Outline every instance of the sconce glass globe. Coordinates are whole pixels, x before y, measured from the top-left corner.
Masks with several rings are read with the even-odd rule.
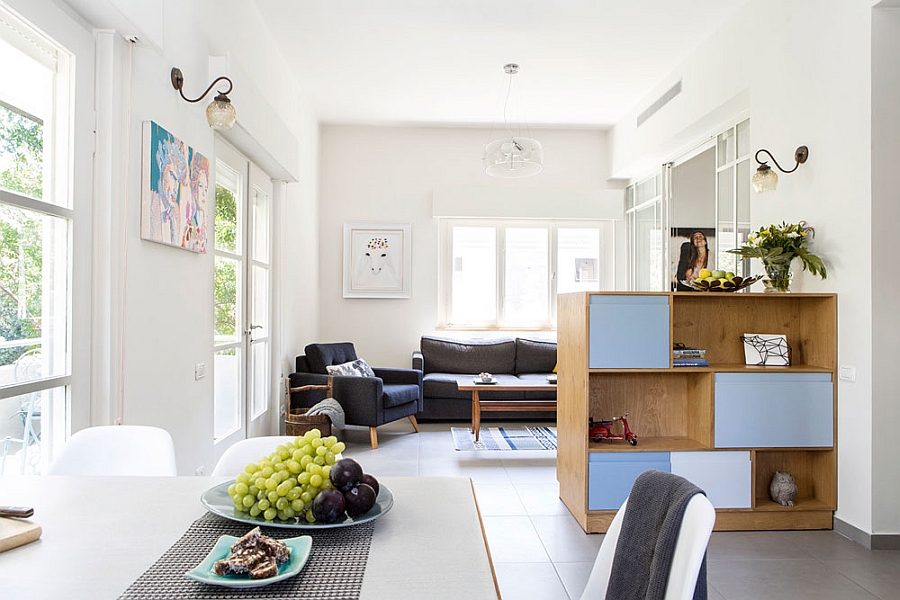
[[[218,95],[215,99],[207,108],[206,113],[209,126],[215,129],[231,129],[236,121],[236,112],[230,100],[225,95]]]
[[[772,191],[776,189],[778,181],[778,177],[774,170],[766,165],[761,165],[751,179],[752,186],[757,193]]]

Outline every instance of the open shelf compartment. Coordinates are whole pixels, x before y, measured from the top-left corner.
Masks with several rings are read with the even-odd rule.
[[[672,341],[683,343],[687,346],[706,349],[706,358],[712,364],[744,364],[744,347],[740,337],[743,333],[784,334],[792,350],[792,366],[797,367],[817,367],[830,371],[835,368],[836,356],[836,321],[837,301],[834,295],[806,295],[741,293],[731,294],[673,293],[672,314]],[[722,332],[734,332],[723,337]]]
[[[641,449],[669,450],[674,449],[699,450],[712,448],[712,417],[714,377],[712,372],[668,372],[647,371],[590,373],[589,416],[596,421],[609,420],[627,413],[629,426],[638,438],[638,447],[632,447],[626,442],[590,442],[590,451],[619,451]],[[583,431],[587,434],[589,424],[585,422]]]
[[[752,507],[756,510],[771,511],[796,511],[800,509],[817,510],[834,510],[836,495],[836,453],[832,450],[813,451],[807,450],[753,450],[754,503]],[[795,506],[784,506],[771,500],[769,493],[769,486],[775,471],[787,471],[792,474],[798,489],[794,502]]]

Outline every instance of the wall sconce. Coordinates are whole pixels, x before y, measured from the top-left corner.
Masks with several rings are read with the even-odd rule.
[[[217,83],[224,80],[230,85],[226,91],[219,91],[206,110],[206,114],[209,125],[215,129],[231,129],[236,120],[236,112],[227,95],[233,90],[233,82],[227,77],[221,76],[214,80],[204,92],[197,98],[192,100],[185,96],[183,90],[184,78],[181,70],[176,67],[171,70],[171,80],[174,88],[178,90],[182,98],[188,102],[195,103],[203,99]]]
[[[760,161],[759,157],[760,153],[765,152],[774,163],[779,170],[784,173],[792,173],[798,168],[799,164],[805,163],[809,154],[808,147],[804,145],[797,148],[794,155],[796,162],[795,166],[789,170],[783,170],[769,151],[765,149],[758,150],[755,156],[756,161],[760,165],[751,180],[754,190],[758,193],[775,190],[778,182],[778,177],[775,171],[768,166],[766,161]]]

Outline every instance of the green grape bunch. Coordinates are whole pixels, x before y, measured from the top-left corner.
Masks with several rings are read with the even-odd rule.
[[[313,499],[323,490],[334,488],[330,476],[331,469],[346,446],[334,436],[322,437],[319,429],[312,429],[289,443],[280,445],[269,455],[254,463],[248,464],[227,490],[234,503],[235,509],[254,517],[262,515],[265,521],[301,519],[313,524],[316,520],[312,510]]]

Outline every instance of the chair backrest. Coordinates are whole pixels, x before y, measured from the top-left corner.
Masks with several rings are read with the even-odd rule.
[[[326,366],[338,365],[358,359],[354,346],[351,342],[340,342],[338,343],[320,343],[307,345],[304,350],[311,372],[323,374],[327,373]]]
[[[665,598],[669,600],[691,600],[694,594],[694,590],[701,565],[715,521],[715,510],[707,497],[701,494],[695,494],[688,503],[682,521],[668,579]],[[580,600],[605,599],[616,548],[628,500],[626,499],[611,523],[602,543],[584,591]]]
[[[261,436],[238,441],[227,449],[218,461],[212,472],[213,476],[235,476],[242,472],[248,464],[257,462],[262,458],[271,454],[279,445],[293,442],[296,436]]]
[[[46,471],[46,475],[129,476],[177,476],[175,449],[171,435],[164,429],[147,426],[124,426],[101,426],[84,429],[75,433],[61,449]]]

